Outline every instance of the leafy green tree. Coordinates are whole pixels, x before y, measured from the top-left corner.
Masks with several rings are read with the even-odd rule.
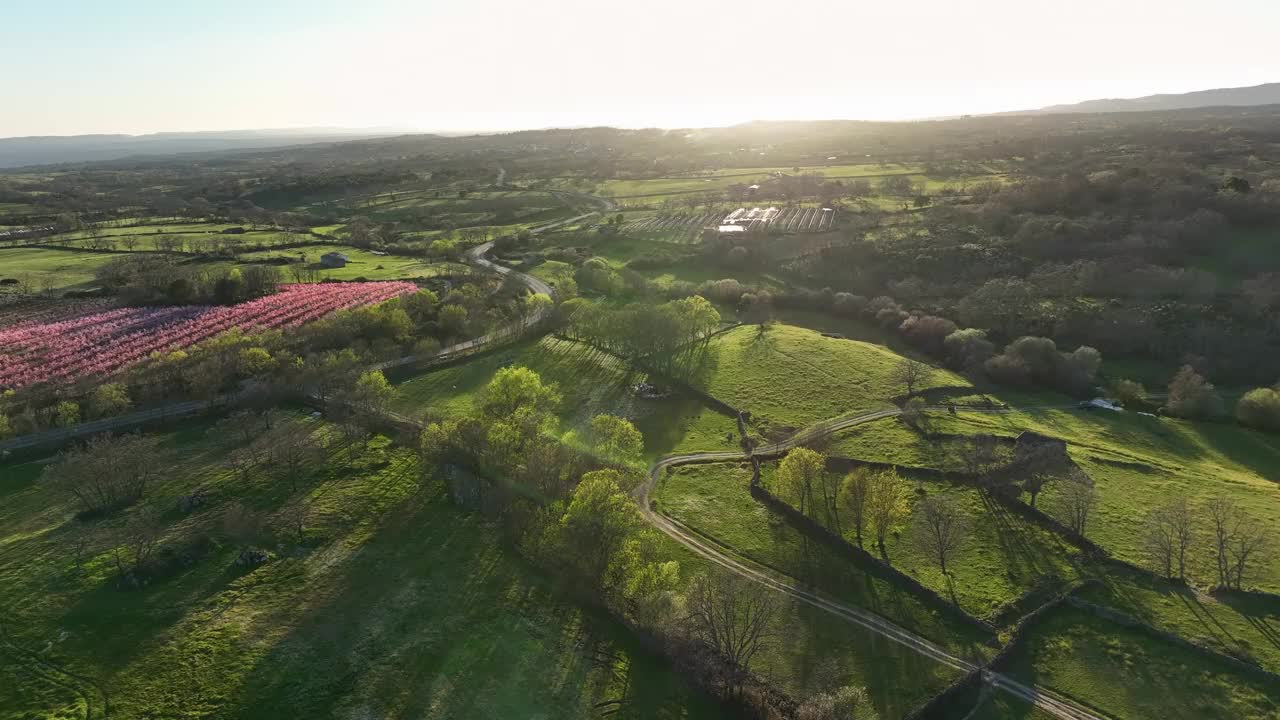
[[[129,409],[131,402],[125,385],[121,383],[105,383],[96,387],[90,395],[87,403],[90,416],[96,418],[110,417],[120,414]]]
[[[246,377],[254,377],[269,373],[275,366],[275,360],[267,349],[260,347],[251,347],[240,350],[237,362],[239,374]]]
[[[65,428],[70,427],[79,423],[81,419],[81,413],[80,406],[76,403],[72,401],[61,401],[54,407],[54,419],[56,427]]]
[[[559,545],[563,552],[563,558],[579,580],[606,593],[626,579],[618,572],[610,573],[611,567],[616,571],[623,569],[613,562],[630,537],[645,525],[635,504],[623,489],[621,475],[615,470],[601,470],[584,474],[558,522]]]
[[[908,492],[906,485],[895,470],[887,469],[872,473],[871,490],[869,505],[869,520],[882,555],[886,554],[885,543],[890,533],[900,526],[909,513]]]
[[[871,471],[867,468],[859,468],[852,471],[845,476],[841,485],[839,497],[839,506],[843,515],[848,521],[852,522],[856,541],[860,548],[863,544],[863,534],[867,524],[872,488]]]
[[[611,461],[626,463],[637,461],[643,448],[643,436],[628,419],[605,414],[593,416],[590,426],[590,441],[595,451],[601,456]]]
[[[553,385],[545,384],[536,372],[526,367],[517,366],[500,369],[489,382],[482,394],[479,408],[483,417],[493,420],[501,420],[523,412],[552,413],[557,410],[561,401],[561,395]]]
[[[777,475],[779,486],[794,498],[802,515],[816,512],[814,500],[814,486],[821,483],[821,478],[825,473],[825,459],[823,455],[807,448],[797,448],[790,451],[779,464]]]

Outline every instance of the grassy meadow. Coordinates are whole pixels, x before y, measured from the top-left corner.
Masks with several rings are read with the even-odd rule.
[[[208,437],[208,422],[193,422],[165,435],[165,444],[177,459],[146,499],[165,514],[161,553],[173,559],[170,571],[137,588],[121,588],[104,531],[129,519],[138,507],[95,521],[78,521],[66,498],[38,479],[44,461],[7,462],[0,470],[0,719],[107,717],[126,718],[187,717],[274,718],[289,716],[415,718],[599,717],[599,704],[618,700],[617,718],[719,718],[717,707],[685,686],[662,662],[639,647],[625,629],[566,600],[553,584],[502,547],[491,524],[452,505],[439,484],[422,480],[415,454],[378,440],[353,456],[338,448],[294,490],[257,471],[245,477],[224,465],[230,447]],[[288,531],[266,540],[274,558],[256,567],[236,565],[237,548],[221,532],[231,505],[238,502],[274,517],[284,503],[301,496],[310,504],[305,542],[299,544]],[[206,490],[206,503],[185,514],[176,501],[197,488]],[[316,422],[312,431],[321,437],[334,431]],[[79,569],[74,549],[83,537]]]
[[[90,284],[97,269],[113,258],[112,254],[90,253],[56,249],[23,247],[19,248],[0,248],[0,279],[10,278],[28,281],[34,290],[52,289],[57,290],[71,289]]]
[[[1027,643],[1012,659],[1009,674],[1022,682],[1044,684],[1113,718],[1159,718],[1171,720],[1195,720],[1208,717],[1226,717],[1244,720],[1272,720],[1280,715],[1280,698],[1268,682],[1201,654],[1136,630],[1111,623],[1083,610],[1063,606],[1046,615],[1030,632]]]
[[[905,392],[891,377],[902,357],[885,347],[861,341],[825,337],[817,331],[779,324],[761,336],[756,326],[744,326],[714,337],[709,347],[708,360],[693,384],[720,400],[745,411],[774,428],[799,428],[825,419],[891,407],[890,399]],[[929,379],[928,386],[968,385],[967,381],[951,372],[939,370]]]

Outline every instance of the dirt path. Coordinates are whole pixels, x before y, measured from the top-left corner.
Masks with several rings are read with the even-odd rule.
[[[646,478],[633,493],[646,520],[657,529],[698,556],[728,571],[878,634],[938,662],[965,673],[977,670],[978,666],[874,613],[819,595],[788,578],[781,577],[744,559],[732,555],[676,521],[654,509],[651,499],[652,492],[664,469],[683,465],[741,461],[756,457],[775,457],[805,443],[857,425],[900,415],[902,411],[895,408],[827,421],[801,431],[788,438],[756,449],[751,453],[726,451],[689,453],[661,458],[649,468]],[[1046,688],[1026,685],[1006,676],[983,670],[983,678],[990,685],[1031,703],[1062,720],[1106,720]]]

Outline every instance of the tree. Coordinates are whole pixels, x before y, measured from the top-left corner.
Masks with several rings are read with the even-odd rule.
[[[999,442],[994,435],[983,433],[968,437],[959,451],[959,461],[965,473],[973,478],[982,478],[996,461],[996,450]]]
[[[1059,515],[1065,519],[1064,523],[1073,531],[1079,535],[1084,537],[1088,518],[1095,503],[1095,492],[1092,480],[1082,473],[1076,473],[1061,485],[1056,500]]]
[[[1181,496],[1172,498],[1154,509],[1148,514],[1144,539],[1144,545],[1149,559],[1155,569],[1168,577],[1186,579],[1186,564],[1187,554],[1193,538],[1192,517],[1187,499]]]
[[[267,439],[273,462],[279,470],[280,474],[290,485],[291,489],[297,490],[299,481],[307,467],[319,461],[323,455],[321,447],[307,425],[281,425],[278,429],[270,434]]]
[[[72,401],[61,401],[54,407],[54,422],[57,427],[66,428],[73,426],[79,423],[81,418],[80,407],[78,404]]]
[[[558,547],[562,549],[562,557],[579,580],[591,588],[607,593],[624,579],[608,573],[616,555],[622,550],[627,539],[643,527],[643,521],[636,506],[622,488],[622,476],[614,469],[584,473],[558,523]]]
[[[907,425],[916,430],[921,430],[925,427],[927,403],[922,397],[913,397],[904,404],[901,415],[902,419]]]
[[[1222,399],[1216,392],[1213,384],[1208,382],[1189,365],[1183,365],[1170,384],[1166,409],[1169,414],[1184,418],[1197,419],[1207,418],[1220,414],[1222,410]]]
[[[791,450],[780,463],[777,472],[778,484],[797,502],[798,508],[802,514],[814,513],[813,491],[814,485],[825,472],[825,459],[821,454],[804,447]],[[824,509],[831,509],[830,503],[824,497]]]
[[[776,598],[767,588],[735,574],[718,573],[697,577],[690,587],[686,602],[688,611],[687,622],[692,635],[702,640],[727,662],[734,670],[745,671],[768,637],[777,608]]]
[[[1132,407],[1136,405],[1140,405],[1144,400],[1146,395],[1146,391],[1142,384],[1132,380],[1124,379],[1119,379],[1113,383],[1109,389],[1110,395],[1117,400],[1125,407]]]
[[[593,449],[601,456],[611,461],[620,462],[632,462],[638,460],[643,447],[643,436],[632,423],[624,418],[602,414],[592,418],[590,425],[590,438]]]
[[[1263,526],[1255,521],[1232,501],[1216,497],[1208,504],[1208,512],[1212,526],[1213,550],[1219,585],[1227,588],[1242,589],[1247,575],[1256,565],[1257,557],[1266,548],[1268,537]]]
[[[870,504],[872,489],[872,473],[867,467],[855,469],[846,475],[840,488],[839,503],[840,508],[844,515],[853,525],[856,542],[860,548],[863,544],[863,532],[867,523],[868,508]]]
[[[903,357],[894,368],[892,376],[893,381],[904,388],[907,396],[914,395],[917,388],[926,383],[932,374],[932,368],[928,365],[912,358]]]
[[[987,338],[986,331],[978,329],[968,328],[957,330],[946,336],[943,345],[948,362],[952,367],[964,369],[980,369],[984,363],[994,355],[994,345]]]
[[[1236,409],[1236,416],[1241,424],[1262,430],[1274,432],[1280,432],[1280,391],[1270,388],[1256,388],[1245,394],[1238,403]]]
[[[120,383],[105,383],[96,387],[89,397],[88,406],[90,416],[94,418],[101,418],[114,416],[122,413],[130,408],[131,402],[124,384]]]
[[[901,523],[908,513],[907,488],[895,470],[888,469],[875,472],[872,477],[869,511],[870,523],[876,538],[877,544],[883,556],[886,552],[885,543],[889,534]]]
[[[122,578],[137,582],[136,578],[145,568],[152,557],[163,536],[164,529],[161,512],[156,507],[140,507],[122,524],[116,530],[112,539],[113,548],[112,552],[115,565]]]
[[[943,574],[947,576],[947,561],[962,547],[967,529],[967,523],[958,507],[950,496],[942,495],[930,495],[920,502],[917,509],[917,527],[913,536],[919,549],[937,561]]]
[[[307,525],[310,515],[310,506],[306,499],[301,497],[294,497],[289,500],[277,511],[276,520],[280,528],[292,534],[298,544],[304,544]]]
[[[46,466],[42,474],[43,479],[73,497],[85,513],[105,512],[140,499],[148,486],[165,462],[157,439],[139,435],[110,436],[102,435],[92,438],[82,445],[76,446],[59,454],[53,463]]]
[[[483,417],[494,420],[509,418],[523,412],[534,412],[539,414],[552,413],[557,409],[562,397],[554,385],[544,383],[537,372],[522,366],[501,368],[489,382],[480,398],[480,412]]]

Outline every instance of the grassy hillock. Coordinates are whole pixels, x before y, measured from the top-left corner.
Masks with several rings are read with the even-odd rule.
[[[661,661],[640,648],[623,628],[564,599],[547,580],[500,545],[498,532],[481,517],[457,510],[437,483],[422,483],[415,453],[376,442],[352,456],[337,448],[296,489],[255,471],[246,478],[224,465],[231,448],[206,436],[207,423],[197,422],[165,435],[164,444],[179,457],[147,495],[147,502],[163,511],[162,553],[170,569],[135,588],[120,587],[107,532],[137,514],[137,507],[94,521],[78,521],[68,499],[38,479],[44,460],[0,465],[0,617],[6,642],[0,643],[0,718],[84,717],[89,702],[96,717],[134,718],[202,716],[244,718],[321,716],[407,718],[599,717],[599,703],[620,699],[618,717],[717,718],[717,708],[687,688]],[[264,541],[275,557],[261,566],[236,565],[238,546],[226,538],[227,513],[237,504],[274,516],[286,501],[304,497],[310,506],[305,543],[269,531]],[[189,513],[178,510],[177,498],[203,487],[207,501]],[[316,422],[317,437],[334,432]]]
[[[890,398],[906,393],[893,379],[893,372],[903,357],[880,345],[853,340],[825,337],[817,331],[788,325],[778,325],[762,335],[756,326],[744,326],[715,337],[710,344],[707,365],[694,381],[699,388],[730,405],[747,411],[777,428],[786,427],[797,428],[828,418],[889,407]],[[968,382],[952,372],[937,369],[924,387],[967,386]]]

